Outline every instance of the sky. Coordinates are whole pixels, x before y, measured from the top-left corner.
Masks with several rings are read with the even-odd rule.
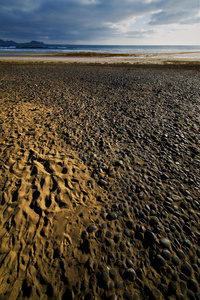
[[[41,41],[45,43],[70,44],[86,44],[109,45],[200,45],[200,0],[0,0],[0,39],[7,40],[13,40],[17,42],[27,42],[31,40]]]

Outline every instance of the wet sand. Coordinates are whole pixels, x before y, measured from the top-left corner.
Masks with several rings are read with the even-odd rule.
[[[48,63],[87,64],[133,64],[144,65],[148,64],[157,65],[157,64],[161,65],[181,64],[185,65],[189,64],[198,65],[200,69],[200,52],[191,52],[171,53],[167,53],[137,54],[111,54],[107,53],[85,52],[76,53],[48,53],[44,54],[38,53],[15,53],[0,54],[0,62],[20,63],[37,62],[44,63]]]
[[[1,152],[0,237],[0,299],[200,299],[200,293],[200,154],[200,81],[198,64],[177,65],[117,65],[69,64],[15,63],[3,61],[0,65]]]

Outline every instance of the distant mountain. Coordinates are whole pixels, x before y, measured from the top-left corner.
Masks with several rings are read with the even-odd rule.
[[[12,41],[5,41],[0,39],[0,47],[8,47],[25,48],[47,48],[47,44],[46,46],[43,42],[33,41],[26,43],[17,43],[11,40]]]
[[[11,40],[12,41],[5,41],[0,39],[0,47],[6,47],[17,46],[17,43]]]

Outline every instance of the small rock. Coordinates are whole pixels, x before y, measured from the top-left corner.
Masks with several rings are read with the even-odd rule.
[[[178,266],[180,261],[181,260],[177,257],[179,256],[173,256],[172,259],[173,264],[176,266]]]
[[[183,251],[182,250],[178,250],[177,252],[177,256],[181,259],[185,259],[185,255]]]
[[[107,184],[107,182],[105,180],[101,179],[99,181],[99,185],[104,186],[108,185]]]
[[[116,220],[117,218],[117,214],[113,212],[109,212],[107,216],[107,219],[111,221],[112,220]]]
[[[161,238],[159,241],[162,248],[168,248],[168,250],[171,246],[171,242],[167,239],[165,238]]]
[[[109,296],[105,299],[110,300],[117,300],[118,299],[116,295],[117,294],[113,294]]]
[[[119,160],[115,162],[115,166],[123,166],[123,161],[121,160]]]
[[[144,238],[146,243],[149,245],[151,245],[155,243],[156,241],[156,235],[152,232],[148,230],[144,233]]]
[[[109,272],[110,278],[115,279],[117,276],[117,271],[115,269],[111,269]]]
[[[132,299],[131,296],[130,292],[126,291],[123,295],[123,299],[126,300],[131,300]],[[133,299],[137,300],[136,299],[136,298],[133,297]],[[139,297],[138,299],[139,300]]]
[[[112,232],[108,230],[107,232],[106,230],[106,237],[110,238],[114,235],[113,234]]]
[[[97,229],[97,226],[93,225],[90,225],[87,229],[88,232],[91,233]]]
[[[150,220],[149,225],[150,223],[151,228],[152,227],[156,226],[159,222],[159,219],[155,216],[153,216]]]
[[[126,264],[128,268],[132,268],[133,267],[133,263],[130,259],[126,259]]]
[[[112,281],[109,285],[109,290],[113,290],[115,287],[114,283]]]
[[[134,282],[136,277],[136,273],[133,268],[130,268],[126,270],[123,275],[123,278],[129,280],[129,281]]]
[[[87,285],[88,286],[86,281],[84,279],[81,285],[81,290],[83,290],[83,291],[87,289]]]
[[[192,300],[196,300],[195,293],[193,291],[189,290],[188,289],[187,294],[188,299]]]
[[[167,250],[163,250],[161,254],[164,259],[168,260],[172,257],[171,253]]]
[[[165,265],[165,259],[160,255],[156,255],[155,262],[157,266],[157,267],[161,267]]]
[[[124,241],[121,241],[120,244],[120,249],[121,251],[125,251],[126,249],[126,245]]]
[[[106,271],[102,271],[102,272],[99,277],[98,279],[98,283],[99,287],[103,288],[104,289],[108,289],[108,283],[110,278],[107,272]]]
[[[175,295],[176,294],[177,286],[175,282],[171,281],[168,286],[168,291],[169,295]]]
[[[196,281],[192,279],[191,278],[188,282],[188,289],[192,290],[194,293],[198,292],[198,285]]]
[[[181,269],[181,270],[187,277],[188,275],[188,277],[192,275],[192,268],[190,264],[186,261],[182,264]]]
[[[115,288],[118,289],[122,290],[124,287],[123,281],[119,281],[115,284]]]
[[[132,220],[128,220],[126,223],[126,224],[129,229],[133,229],[134,227],[134,222]]]

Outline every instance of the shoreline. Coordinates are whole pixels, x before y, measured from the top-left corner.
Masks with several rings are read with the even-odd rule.
[[[172,53],[168,53],[156,54],[158,53],[150,54],[116,54],[100,53],[86,52],[79,53],[64,53],[45,54],[33,53],[23,54],[19,53],[13,54],[12,53],[6,54],[0,54],[0,63],[8,62],[15,63],[35,63],[39,62],[46,63],[62,63],[71,64],[75,63],[86,64],[130,64],[134,65],[141,64],[139,65],[151,64],[153,65],[158,64],[162,65],[167,64],[167,65],[174,64],[182,64],[184,65],[189,64],[193,64],[200,65],[200,52],[188,52]]]

